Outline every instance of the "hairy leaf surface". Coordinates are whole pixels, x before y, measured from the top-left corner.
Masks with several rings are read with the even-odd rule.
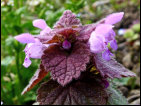
[[[95,65],[97,69],[101,74],[103,77],[117,78],[126,77],[132,77],[137,76],[132,72],[130,71],[121,64],[116,61],[115,59],[111,58],[111,60],[107,61],[102,58],[101,53],[99,54],[94,54],[94,59]]]
[[[107,104],[108,95],[107,94],[105,90],[101,85],[101,84],[94,79],[95,78],[90,78],[88,75],[87,77],[80,79],[76,81],[74,81],[68,85],[64,87],[63,87],[56,82],[52,80],[51,80],[48,82],[43,83],[40,88],[39,88],[37,92],[38,94],[37,100],[40,104],[41,105],[103,105]]]
[[[76,38],[80,41],[88,41],[88,39],[89,39],[91,34],[95,29],[97,26],[103,23],[104,23],[104,19],[100,20],[99,22],[92,24],[82,26],[80,33],[80,35]]]
[[[107,91],[108,94],[109,92],[109,96],[107,104],[110,105],[127,105],[128,103],[126,99],[119,90],[116,89],[118,88],[116,88],[111,85],[106,91]]]
[[[75,14],[73,14],[70,10],[66,10],[63,14],[58,21],[54,26],[54,28],[61,28],[70,27],[74,28],[82,25],[79,19],[77,19]]]
[[[73,78],[76,79],[80,76],[81,72],[86,70],[86,66],[89,61],[90,57],[90,53],[89,49],[86,44],[78,42],[76,42],[73,46],[71,51],[69,52],[63,50],[58,46],[56,45],[51,47],[45,51],[43,56],[42,57],[42,63],[47,71],[51,71],[51,74],[53,79],[58,81],[62,86],[64,86],[71,81],[72,81]]]
[[[48,72],[44,70],[43,66],[41,64],[40,69],[37,70],[34,75],[29,82],[29,83],[24,90],[23,89],[22,95],[29,91],[30,90],[37,84],[46,76]]]

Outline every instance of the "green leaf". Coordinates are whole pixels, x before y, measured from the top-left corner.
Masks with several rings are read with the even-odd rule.
[[[126,99],[121,93],[121,92],[112,86],[110,86],[107,90],[107,91],[110,95],[108,99],[108,101],[107,105],[127,105],[128,103]]]
[[[22,7],[18,9],[15,11],[15,14],[18,15],[24,12],[26,8],[27,7]]]
[[[118,85],[120,86],[124,85],[128,85],[128,83],[131,78],[129,77],[124,78],[119,79],[115,78],[113,81]]]

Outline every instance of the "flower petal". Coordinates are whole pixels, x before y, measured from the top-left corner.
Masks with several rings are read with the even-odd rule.
[[[108,88],[110,84],[109,83],[107,80],[102,80],[102,84],[103,83],[105,88]]]
[[[51,28],[47,26],[46,27],[46,28],[40,32],[40,35],[44,35],[48,34],[51,30]]]
[[[111,48],[115,50],[117,50],[118,46],[116,40],[112,40],[110,43]]]
[[[21,43],[34,43],[35,41],[34,37],[30,34],[28,33],[24,33],[22,34],[21,34],[17,36],[14,37],[15,39]]]
[[[97,33],[93,32],[92,33],[89,40],[90,48],[91,52],[96,53],[102,52],[104,50],[105,46],[102,38],[100,37],[102,36],[96,36],[96,34]]]
[[[112,25],[106,24],[100,24],[100,25],[96,27],[95,32],[96,34],[103,35],[103,37],[110,33],[113,27]]]
[[[27,68],[31,65],[31,61],[28,56],[26,56],[24,61],[23,66]]]
[[[113,55],[108,49],[106,50],[102,53],[103,60],[104,59],[108,61],[111,59],[110,55],[113,56]]]
[[[106,17],[105,22],[107,24],[115,24],[119,22],[119,20],[120,22],[123,17],[124,13],[125,12],[121,12],[117,13],[114,13]]]
[[[113,29],[111,31],[105,35],[105,41],[108,42],[109,42],[115,39],[114,37],[116,36],[116,35]]]
[[[33,26],[39,28],[43,30],[44,29],[48,26],[47,25],[45,21],[46,20],[41,19],[37,19],[33,21]]]
[[[30,56],[29,57],[33,58],[40,59],[43,53],[44,47],[46,46],[42,46],[44,45],[40,42],[36,40],[36,43],[31,43],[27,44],[25,51],[26,54]]]

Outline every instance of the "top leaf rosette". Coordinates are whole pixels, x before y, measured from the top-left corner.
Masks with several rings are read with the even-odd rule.
[[[103,79],[110,78],[118,78],[131,76],[135,76],[135,74],[131,72],[120,64],[115,61],[111,56],[113,56],[113,55],[108,48],[109,43],[111,47],[111,48],[115,50],[117,50],[118,47],[115,38],[116,35],[113,29],[113,25],[120,21],[122,18],[124,14],[123,12],[115,13],[114,13],[110,15],[98,22],[94,24],[85,25],[83,26],[80,21],[80,20],[75,17],[77,16],[70,11],[71,10],[66,10],[58,21],[54,26],[52,30],[49,26],[48,27],[45,21],[41,19],[34,20],[33,22],[33,26],[34,26],[41,29],[42,30],[39,35],[33,36],[31,34],[27,33],[22,34],[15,37],[15,39],[22,43],[26,43],[27,44],[24,50],[26,55],[25,58],[23,65],[26,67],[30,66],[31,62],[30,58],[42,59],[41,60],[41,62],[40,67],[32,78],[29,84],[25,89],[23,92],[23,94],[29,90],[41,80],[49,72],[51,72],[51,77],[53,80],[57,80],[57,82],[63,86],[67,85],[69,83],[74,79],[78,79],[81,74],[81,72],[86,71],[87,66],[92,60],[92,65],[96,67],[97,70],[103,78]]]

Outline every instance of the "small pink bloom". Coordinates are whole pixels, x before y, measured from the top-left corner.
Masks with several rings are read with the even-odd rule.
[[[67,50],[71,48],[71,43],[69,41],[65,40],[62,45],[63,48]]]
[[[41,19],[37,19],[33,21],[33,26],[34,26],[41,29],[43,30],[40,32],[40,35],[44,35],[50,32],[51,30],[51,28],[46,24],[45,20]]]
[[[116,40],[112,40],[110,43],[111,48],[115,50],[117,50],[118,46]]]
[[[102,82],[103,83],[105,88],[108,88],[110,84],[109,83],[106,79],[103,79]]]
[[[43,51],[43,49],[44,45],[37,39],[34,40],[37,42],[33,43],[28,43],[26,46],[25,50],[24,50],[26,54],[29,54],[29,57],[39,59],[41,58]]]
[[[15,39],[22,43],[27,43],[27,44],[24,50],[26,55],[23,65],[27,68],[28,67],[31,65],[31,61],[30,58],[33,58],[40,59],[43,53],[43,51],[46,46],[42,44],[39,40],[34,38],[31,34],[25,33],[20,35],[19,35],[15,37]]]
[[[24,61],[23,66],[27,68],[31,65],[31,61],[28,56],[26,56]]]
[[[109,33],[112,29],[112,25],[104,24],[102,24],[98,26],[95,30],[96,31],[93,31],[91,35],[89,40],[90,48],[91,52],[95,53],[99,53],[105,50],[108,43],[106,37],[107,39],[107,35],[109,35]]]
[[[108,61],[112,58],[109,56],[113,56],[113,54],[107,49],[102,53],[103,60],[104,59]]]
[[[99,36],[101,35],[98,36],[97,37],[95,32],[92,32],[90,39],[89,38],[90,48],[91,52],[95,53],[99,53],[103,51],[105,49],[105,45],[103,41],[104,40],[103,37]]]
[[[106,17],[105,24],[115,24],[119,22],[119,20],[120,22],[123,17],[124,13],[125,12],[118,12],[120,13],[116,13],[110,14],[110,15]]]
[[[89,40],[90,48],[91,52],[95,53],[99,53],[103,51],[104,53],[103,52],[102,57],[106,60],[110,60],[111,53],[110,52],[107,47],[108,43],[110,43],[111,48],[114,48],[112,49],[117,50],[118,46],[117,45],[115,38],[116,35],[112,28],[114,27],[110,24],[101,24],[97,26],[95,30],[95,31],[92,32],[90,37]]]
[[[31,34],[27,33],[22,33],[24,34],[21,34],[17,36],[14,37],[15,39],[21,43],[34,43],[35,42],[34,38]]]

